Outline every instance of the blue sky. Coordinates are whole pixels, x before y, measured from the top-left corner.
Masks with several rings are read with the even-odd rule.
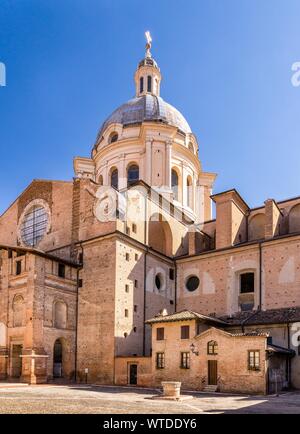
[[[261,205],[266,198],[282,199],[300,194],[300,88],[291,86],[292,64],[300,59],[300,0],[153,0],[144,2],[135,0],[0,0],[0,61],[5,63],[7,71],[7,87],[0,87],[0,212],[4,210],[34,178],[70,180],[73,175],[72,158],[77,155],[88,156],[102,121],[118,106],[134,95],[133,75],[138,62],[144,55],[144,31],[149,29],[153,37],[152,54],[158,62],[163,75],[162,96],[184,114],[198,138],[200,146],[200,157],[204,170],[219,173],[214,192],[236,187],[250,206]]]

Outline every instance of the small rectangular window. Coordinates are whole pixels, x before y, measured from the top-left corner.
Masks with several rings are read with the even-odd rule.
[[[190,327],[188,326],[181,326],[181,339],[189,339],[190,335]]]
[[[128,309],[125,309],[125,317],[127,318],[129,316],[129,312]]]
[[[130,260],[130,256],[129,253],[126,253],[126,261],[129,261]]]
[[[127,283],[125,286],[125,292],[128,293],[129,293],[129,286]]]
[[[136,313],[138,309],[137,305],[134,305],[134,312]]]
[[[164,369],[165,367],[165,354],[163,353],[156,353],[156,368],[159,369]]]
[[[241,294],[246,293],[253,293],[254,291],[254,273],[245,273],[240,275],[240,292]]]
[[[165,340],[164,339],[164,328],[157,328],[157,332],[156,337],[157,341]]]
[[[135,254],[135,261],[138,261],[138,254]]]
[[[251,370],[260,370],[260,351],[258,350],[252,350],[248,352],[248,369]]]
[[[20,261],[16,261],[16,275],[20,275],[22,272],[22,262]]]
[[[135,288],[139,287],[138,286],[138,280],[135,280],[134,283]]]
[[[181,355],[181,368],[184,369],[190,369],[190,353],[188,352],[182,352]]]
[[[130,229],[127,225],[126,230],[126,234],[129,235],[130,235]]]
[[[174,269],[170,268],[169,271],[169,278],[170,280],[174,280]]]
[[[65,265],[60,263],[58,265],[58,276],[61,278],[65,278]]]
[[[83,280],[81,279],[79,279],[78,283],[78,287],[81,288],[83,287]]]
[[[132,232],[136,234],[137,232],[137,227],[135,223],[133,223],[132,226]]]

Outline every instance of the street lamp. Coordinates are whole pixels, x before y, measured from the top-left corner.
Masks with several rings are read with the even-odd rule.
[[[197,356],[199,356],[199,351],[197,351],[195,350],[195,346],[193,342],[190,346],[190,349],[193,354]]]

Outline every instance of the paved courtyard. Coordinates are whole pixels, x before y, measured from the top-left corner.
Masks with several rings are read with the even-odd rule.
[[[0,413],[41,413],[45,414],[54,413],[72,414],[77,413],[85,414],[114,413],[142,413],[153,414],[157,413],[170,414],[232,413],[300,413],[300,393],[287,393],[276,397],[246,396],[195,394],[193,399],[181,402],[157,401],[149,399],[157,392],[149,389],[125,388],[97,386],[67,385],[47,385],[31,386],[16,384],[0,383]]]

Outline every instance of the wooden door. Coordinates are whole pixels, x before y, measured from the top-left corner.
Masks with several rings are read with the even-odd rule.
[[[137,365],[135,364],[130,364],[129,373],[129,384],[132,385],[137,385]]]
[[[17,344],[13,344],[12,347],[12,377],[17,378],[18,378],[21,376],[22,372],[22,358],[20,357],[22,354],[22,345]]]
[[[218,376],[217,371],[217,360],[209,360],[208,363],[208,384],[211,385],[217,385],[217,380]]]

